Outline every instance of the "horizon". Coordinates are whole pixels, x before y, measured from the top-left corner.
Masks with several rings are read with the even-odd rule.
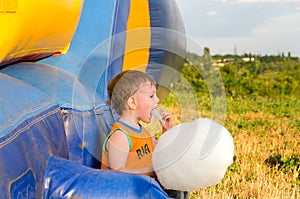
[[[223,54],[217,53],[212,53],[210,50],[210,55],[213,56],[218,56],[216,55],[223,56],[229,55],[236,56],[244,56],[246,54],[250,54],[256,56],[282,56],[283,53],[284,55],[284,57],[288,57],[288,53],[290,52],[285,52],[284,54],[284,52],[276,54],[258,54],[250,52],[240,53],[234,54],[236,53],[221,53]],[[191,53],[196,54],[200,56],[203,55],[203,54],[204,53],[200,54],[197,52],[190,51],[187,49],[186,53]],[[299,58],[300,60],[300,56],[293,55],[291,52],[291,57],[295,58]]]

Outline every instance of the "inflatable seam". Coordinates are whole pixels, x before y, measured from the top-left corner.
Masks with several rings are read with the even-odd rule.
[[[57,113],[58,112],[60,112],[60,108],[59,107],[55,108],[55,109],[51,111],[46,113],[46,114],[41,116],[36,119],[35,119],[28,124],[22,128],[16,131],[16,133],[15,133],[10,137],[6,140],[4,142],[0,143],[0,147],[3,147],[4,146],[12,140],[13,140],[23,132],[25,131],[23,130],[27,130],[32,126],[43,120],[51,115],[53,115]],[[21,123],[23,123],[27,120],[31,118],[26,119],[26,120]],[[20,123],[19,127],[21,125]]]

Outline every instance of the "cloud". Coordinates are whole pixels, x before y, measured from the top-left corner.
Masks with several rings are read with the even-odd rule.
[[[214,53],[232,53],[236,43],[239,53],[245,52],[266,53],[270,53],[285,52],[289,51],[300,56],[300,39],[299,35],[300,27],[300,7],[299,0],[212,0],[208,1],[190,0],[177,0],[179,4],[185,24],[187,36],[195,39],[199,43],[201,47],[206,46],[210,47]]]
[[[300,45],[294,45],[300,43],[299,33],[300,29],[300,24],[297,22],[300,21],[300,15],[297,13],[292,13],[289,15],[269,19],[259,26],[255,27],[252,32],[252,35],[248,35],[240,37],[210,37],[205,38],[201,37],[192,39],[202,48],[209,47],[213,55],[214,54],[224,54],[228,53],[232,54],[234,51],[234,46],[237,46],[238,52],[240,54],[247,53],[251,52],[257,54],[272,54],[274,55],[284,53],[291,52],[293,56],[300,56]]]
[[[190,7],[183,7],[182,11],[187,32],[190,36],[199,38],[200,37],[208,38],[209,37],[243,37],[252,35],[254,29],[263,25],[271,19],[278,17],[283,17],[291,13],[295,12],[299,13],[296,9],[297,6],[289,3],[279,3],[273,4],[265,2],[266,3],[240,4],[236,4],[220,3],[221,0],[215,1],[202,1],[190,0]],[[182,2],[182,5],[186,5],[187,3]]]
[[[212,10],[212,11],[207,12],[207,15],[212,16],[214,16],[218,14],[217,12]]]

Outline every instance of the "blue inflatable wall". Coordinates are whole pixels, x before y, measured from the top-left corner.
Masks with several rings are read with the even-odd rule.
[[[62,110],[62,117],[66,133],[70,160],[88,166],[95,168],[100,168],[101,152],[101,144],[107,133],[107,129],[103,130],[103,126],[99,126],[96,113],[95,115],[94,107],[100,107],[102,102],[95,92],[92,91],[77,78],[73,75],[61,69],[37,63],[29,63],[25,62],[8,66],[2,70],[2,72],[21,80],[41,90],[49,96],[59,105]]]
[[[37,89],[21,81],[6,75],[0,72],[0,103],[1,107],[0,112],[0,156],[1,160],[0,169],[1,173],[0,188],[0,198],[42,198],[43,179],[48,159],[51,155],[55,155],[68,158],[68,153],[65,132],[63,126],[60,109],[52,99]]]

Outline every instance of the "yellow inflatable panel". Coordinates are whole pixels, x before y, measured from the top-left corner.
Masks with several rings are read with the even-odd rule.
[[[123,64],[123,70],[138,69],[142,71],[146,71],[146,68],[148,64],[149,54],[149,50],[151,42],[150,18],[148,0],[132,0],[131,2],[130,11],[128,19],[127,26],[126,42],[124,59]]]
[[[17,60],[29,60],[43,57],[54,54],[65,53],[67,50],[75,32],[79,21],[84,0],[0,0],[0,65],[2,65],[13,62]]]

